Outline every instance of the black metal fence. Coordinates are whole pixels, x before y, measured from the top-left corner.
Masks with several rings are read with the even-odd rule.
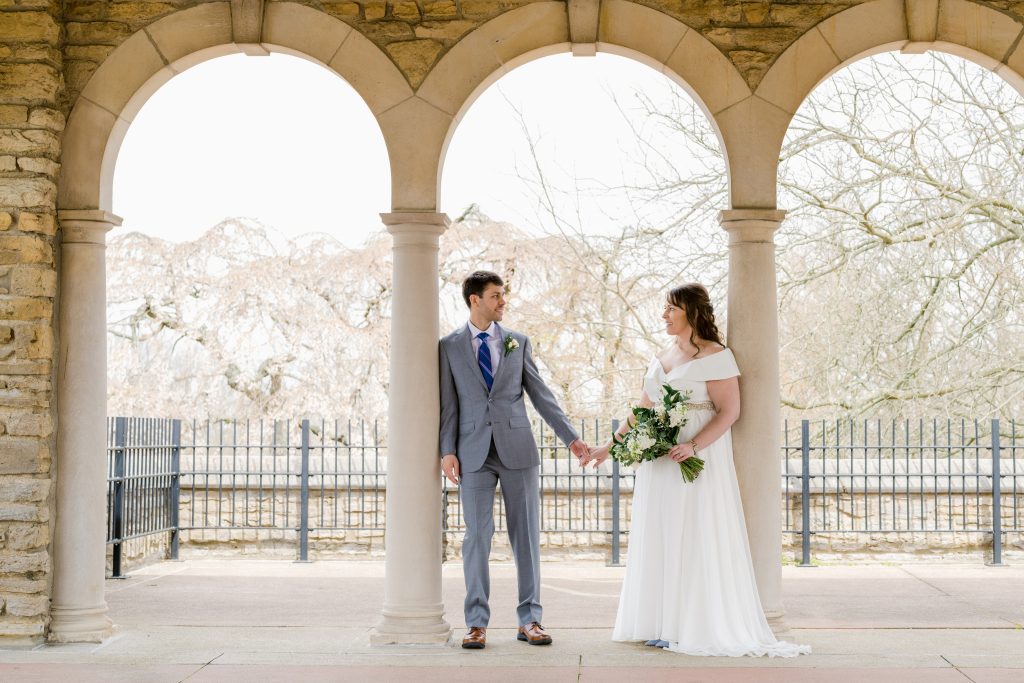
[[[180,420],[115,417],[107,420],[108,446],[107,541],[112,547],[112,576],[123,577],[123,561],[125,545],[129,541],[157,534],[169,533],[170,557],[177,558],[179,540]]]
[[[127,540],[155,534],[169,534],[169,554],[176,558],[180,536],[197,541],[204,533],[222,541],[242,532],[282,540],[303,561],[308,560],[310,543],[360,533],[382,537],[385,523],[386,434],[381,423],[362,421],[191,421],[115,418],[109,419],[108,482],[108,541],[113,547],[113,575],[122,574],[122,549]],[[784,533],[801,537],[801,564],[810,564],[812,539],[841,538],[848,534],[975,534],[974,546],[989,546],[993,563],[1000,564],[1007,534],[1022,538],[1024,510],[1024,443],[1016,421],[806,421],[784,424],[781,468]],[[622,536],[629,532],[628,500],[633,488],[634,471],[607,462],[600,471],[580,469],[567,450],[542,422],[535,429],[541,453],[541,531],[547,534],[599,536],[614,565],[619,563]],[[442,488],[444,541],[452,544],[463,529],[457,488],[447,483]],[[596,420],[579,424],[580,436],[591,443],[605,439],[616,426],[612,422]],[[505,526],[500,494],[496,499],[496,527]]]

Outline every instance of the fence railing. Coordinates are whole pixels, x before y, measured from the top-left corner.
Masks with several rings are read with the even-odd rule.
[[[208,532],[215,538],[241,533],[273,536],[295,546],[298,560],[308,561],[310,544],[350,533],[382,534],[385,524],[387,449],[385,429],[380,423],[363,421],[177,421],[118,417],[109,420],[108,479],[108,541],[113,547],[113,575],[122,574],[122,548],[128,539],[168,533],[169,553],[176,558],[180,537],[193,538]],[[1023,533],[1024,445],[1018,421],[805,421],[784,424],[781,458],[783,532],[800,537],[802,565],[811,563],[812,539],[843,539],[849,534],[974,534],[973,546],[989,546],[993,563],[1000,564],[1006,535]],[[534,430],[541,453],[541,532],[553,535],[597,535],[608,547],[610,563],[620,563],[622,539],[629,529],[628,504],[635,476],[632,469],[605,462],[600,471],[580,469],[571,453],[542,422]],[[453,544],[464,529],[457,487],[443,484],[443,541]],[[582,438],[593,443],[606,439],[616,424],[594,419],[578,425]],[[496,496],[495,525],[505,528],[501,495]]]
[[[123,577],[124,546],[128,541],[162,533],[169,533],[169,551],[172,558],[177,558],[179,540],[180,420],[117,417],[108,419],[108,488],[107,543],[112,545],[112,576]]]

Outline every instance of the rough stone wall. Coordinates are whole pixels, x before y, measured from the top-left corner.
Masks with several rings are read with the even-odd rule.
[[[832,15],[867,0],[856,0],[824,2],[815,0],[757,1],[717,0],[634,0],[638,3],[662,11],[701,33],[734,63],[751,88],[755,89],[771,65],[779,55],[809,29]]]
[[[200,4],[193,0],[140,1],[136,0],[68,0],[64,7],[65,36],[64,47],[64,74],[66,89],[62,102],[62,108],[65,114],[69,113],[76,99],[100,64],[125,40],[140,29],[167,15]]]
[[[55,237],[56,184],[64,117],[59,108],[62,87],[61,6],[55,0],[0,0],[0,645],[42,639],[49,615],[50,552],[52,498],[50,477],[53,443],[54,298],[56,294]]]
[[[444,0],[336,2],[313,0],[304,0],[303,4],[318,8],[350,24],[384,50],[403,73],[412,87],[417,88],[437,61],[466,34],[487,21],[507,11],[540,0]]]

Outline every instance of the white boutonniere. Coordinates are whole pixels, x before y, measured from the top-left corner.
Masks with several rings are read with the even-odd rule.
[[[518,348],[519,344],[517,340],[511,335],[507,335],[504,341],[504,356],[508,357],[507,356]]]

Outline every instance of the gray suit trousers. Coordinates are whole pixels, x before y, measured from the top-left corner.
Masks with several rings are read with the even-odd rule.
[[[520,626],[536,621],[541,623],[542,609],[539,600],[540,586],[539,541],[539,465],[513,470],[502,465],[493,442],[483,466],[478,471],[461,473],[460,493],[466,530],[462,548],[466,586],[465,623],[467,627],[487,627],[490,618],[489,595],[489,556],[494,529],[493,513],[496,485],[500,482],[504,505],[507,529],[516,564],[518,583],[518,621]]]

